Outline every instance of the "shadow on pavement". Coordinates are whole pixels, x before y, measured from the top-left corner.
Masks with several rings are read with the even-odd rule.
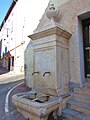
[[[4,74],[9,72],[10,71],[4,68],[5,67],[0,67],[0,75]]]

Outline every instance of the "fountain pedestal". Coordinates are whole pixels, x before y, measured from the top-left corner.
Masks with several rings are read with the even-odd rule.
[[[29,36],[33,41],[33,46],[34,56],[33,61],[34,59],[34,70],[33,72],[37,71],[40,73],[38,74],[33,75],[33,89],[34,91],[38,91],[45,94],[50,94],[56,96],[64,95],[68,93],[69,91],[69,78],[70,80],[69,71],[69,45],[68,47],[69,43],[70,33],[66,32],[66,31],[55,24],[56,26],[53,27],[37,33],[33,33],[35,34]],[[46,72],[45,76],[43,76],[45,72]]]

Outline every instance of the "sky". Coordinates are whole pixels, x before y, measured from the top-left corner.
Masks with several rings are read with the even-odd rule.
[[[0,26],[2,22],[10,6],[13,0],[0,0]]]

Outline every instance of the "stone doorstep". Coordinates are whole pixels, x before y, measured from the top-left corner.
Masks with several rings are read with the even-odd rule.
[[[72,93],[71,96],[70,100],[71,99],[73,99],[79,102],[85,103],[89,104],[88,103],[90,104],[90,96],[77,94],[78,93]]]
[[[71,109],[75,110],[79,112],[81,112],[87,115],[90,115],[90,104],[86,104],[79,102],[78,102],[74,100],[69,100],[67,103],[67,107]]]
[[[74,93],[77,93],[83,95],[89,95],[90,97],[90,89],[88,88],[74,88]]]
[[[90,120],[90,88],[85,86],[84,88],[74,88],[74,92],[71,94],[71,98],[69,100],[66,105],[67,105],[67,108],[64,110],[62,115],[63,117],[64,118],[68,120]]]
[[[90,120],[90,116],[88,116],[80,112],[73,110],[69,109],[65,109],[63,112],[63,117],[67,119],[65,120]]]

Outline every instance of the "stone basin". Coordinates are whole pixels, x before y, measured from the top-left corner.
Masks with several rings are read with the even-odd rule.
[[[25,118],[29,120],[29,119],[32,120],[36,120],[34,119],[39,120],[47,120],[49,115],[52,111],[56,111],[59,107],[61,99],[60,97],[55,96],[51,96],[49,95],[36,92],[31,92],[33,91],[29,92],[19,93],[13,96],[12,99],[13,104],[15,105],[17,109]]]

